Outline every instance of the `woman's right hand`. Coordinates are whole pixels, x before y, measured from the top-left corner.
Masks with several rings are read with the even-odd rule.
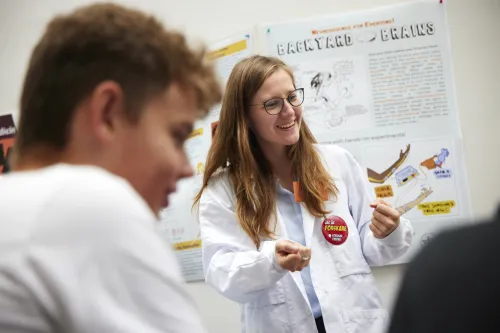
[[[305,267],[307,267],[309,264],[311,256],[311,251],[310,249],[295,242],[281,239],[276,242],[275,251],[276,259],[278,263],[282,268],[287,270],[291,272],[300,271]]]

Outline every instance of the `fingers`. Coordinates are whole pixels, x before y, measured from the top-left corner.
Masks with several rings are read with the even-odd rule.
[[[300,244],[287,240],[281,239],[276,242],[276,252],[280,252],[290,254],[296,254],[300,249]]]
[[[370,202],[370,207],[372,208],[376,208],[377,206],[381,204],[388,205],[388,203],[387,203],[382,199],[379,198],[375,199],[371,204]]]
[[[393,212],[387,213],[389,215],[385,215],[377,209],[373,212],[370,228],[374,234],[378,238],[385,238],[394,231],[397,227],[399,223],[399,217],[394,217],[400,213],[398,211],[396,215]]]
[[[380,205],[384,205],[390,207],[392,206],[384,200],[380,198],[378,198],[374,200],[370,205],[371,208],[378,208],[376,207]]]
[[[301,260],[297,268],[297,271],[301,271],[304,268],[308,266],[311,258],[311,251],[310,249],[306,247],[302,247],[299,251],[299,256],[300,254]]]
[[[309,265],[309,260],[305,261],[302,262],[302,263],[297,266],[296,271],[301,271]]]
[[[308,266],[311,258],[311,251],[308,247],[301,246],[298,252],[293,258],[293,265],[295,265],[295,267],[293,267],[294,271],[300,271],[304,268]]]
[[[372,220],[372,224],[370,225],[370,229],[377,238],[384,238],[386,237],[395,230],[399,223],[399,220],[401,213],[395,209],[389,204],[382,199],[378,198],[371,203],[370,207],[374,208]]]
[[[396,224],[394,220],[378,211],[374,211],[373,213],[372,222],[377,228],[377,229],[385,234],[387,234],[395,228]]]
[[[289,254],[285,260],[286,264],[286,268],[291,272],[300,271],[309,265],[310,260],[310,256],[307,260],[302,259],[300,255],[298,254]]]
[[[309,248],[302,246],[301,245],[300,251],[299,249],[298,253],[303,261],[308,260],[310,259],[311,255],[311,250]]]
[[[372,222],[369,226],[369,227],[373,234],[376,238],[380,238],[381,239],[385,237],[383,233],[379,230],[377,228]]]
[[[376,206],[375,211],[376,211],[394,220],[400,219],[399,218],[401,214],[397,210],[393,208],[389,205],[385,203],[381,203]]]
[[[311,251],[310,249],[299,244],[291,241],[285,240],[279,240],[276,244],[276,248],[277,258],[279,263],[281,267],[288,270],[292,272],[299,271],[308,266],[310,261],[311,255]]]
[[[309,265],[311,257],[308,257],[310,258],[306,260],[302,259],[301,263],[298,268],[297,270],[301,271],[303,269]]]

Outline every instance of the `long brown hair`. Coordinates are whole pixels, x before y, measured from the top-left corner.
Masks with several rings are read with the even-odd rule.
[[[196,196],[194,205],[198,203],[213,174],[220,169],[227,169],[236,197],[236,216],[241,226],[250,237],[258,249],[262,237],[272,238],[276,222],[276,185],[272,170],[259,145],[254,134],[249,128],[247,117],[249,104],[266,79],[279,70],[285,70],[295,82],[292,70],[279,59],[257,55],[240,61],[234,68],[228,80],[217,129],[210,149],[208,153],[202,187]],[[291,160],[293,174],[300,180],[304,205],[313,216],[320,217],[326,215],[322,197],[322,190],[336,196],[337,190],[332,178],[326,170],[313,146],[316,140],[303,120],[300,129],[300,137],[298,142],[288,147],[288,155]]]

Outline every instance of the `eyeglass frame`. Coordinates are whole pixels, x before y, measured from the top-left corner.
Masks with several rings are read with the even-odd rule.
[[[286,98],[274,97],[269,99],[265,101],[261,104],[251,104],[247,106],[259,106],[264,107],[264,110],[270,115],[277,115],[282,112],[283,108],[284,108],[285,102],[283,102],[282,106],[279,112],[275,113],[269,113],[265,105],[268,102],[276,99],[280,99],[284,101],[286,100],[292,107],[297,107],[302,105],[304,101],[304,97],[305,93],[304,92],[304,88],[298,88],[290,92]],[[297,91],[301,91],[303,96],[302,100],[299,105],[294,105],[289,101],[290,95]]]

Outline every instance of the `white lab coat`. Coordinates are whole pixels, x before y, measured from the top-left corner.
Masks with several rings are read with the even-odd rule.
[[[368,206],[373,199],[373,190],[369,188],[366,173],[346,150],[334,145],[315,145],[323,159],[325,167],[331,172],[339,191],[336,203],[331,196],[325,204],[327,210],[340,217],[347,223],[349,232],[348,238],[343,244],[335,246],[325,240],[321,230],[322,218],[315,218],[303,207],[302,212],[306,244],[312,251],[310,264],[312,281],[320,303],[326,331],[330,333],[383,333],[388,321],[388,313],[383,308],[369,265],[384,265],[401,256],[410,247],[413,231],[410,222],[402,218],[398,228],[385,239],[376,239],[369,228],[373,210]],[[275,240],[265,239],[258,250],[239,224],[235,214],[236,199],[227,172],[219,171],[212,179],[201,197],[199,211],[203,249],[203,262],[206,282],[211,285],[223,295],[232,300],[241,303],[243,331],[249,333],[279,333],[283,332],[312,333],[317,331],[300,272],[291,273],[282,269],[274,258]],[[276,209],[278,216],[277,237],[288,239],[282,218]]]

